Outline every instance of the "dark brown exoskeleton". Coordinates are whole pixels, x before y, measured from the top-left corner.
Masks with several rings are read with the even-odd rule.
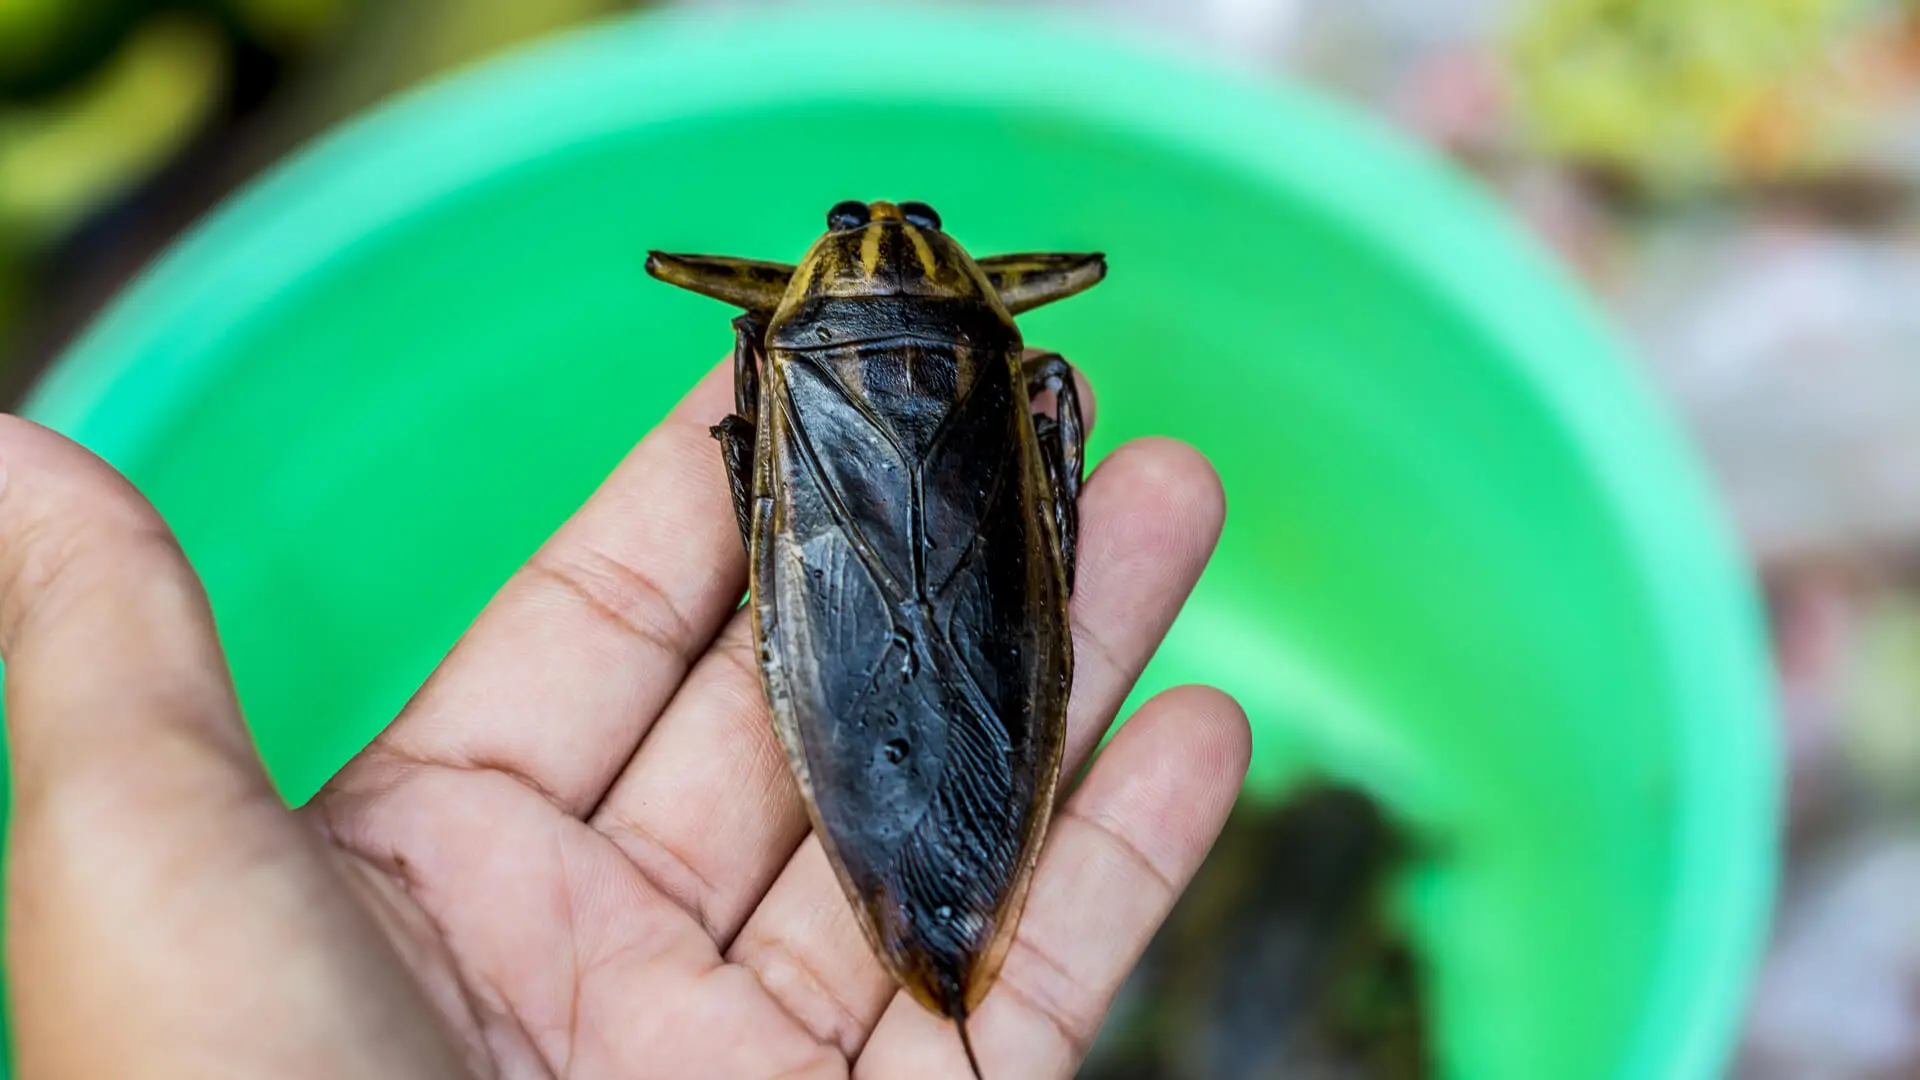
[[[1072,668],[1068,610],[1085,435],[1071,367],[1055,353],[1027,358],[1012,316],[1093,286],[1106,272],[1101,254],[1022,254],[973,260],[923,203],[843,202],[828,211],[828,229],[797,266],[730,258],[651,253],[647,269],[659,279],[746,309],[734,322],[736,412],[715,425],[749,557],[753,627],[770,711],[820,838],[877,956],[922,1005],[954,1020],[977,1076],[965,1019],[987,991],[1011,942],[1056,794]],[[1055,394],[1054,416],[1036,414],[1032,399],[1044,389]]]

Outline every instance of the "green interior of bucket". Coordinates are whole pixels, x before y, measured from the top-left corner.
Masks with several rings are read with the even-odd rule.
[[[1176,435],[1209,453],[1227,485],[1230,520],[1216,560],[1139,692],[1206,681],[1237,693],[1256,723],[1255,791],[1272,791],[1303,766],[1355,777],[1445,841],[1445,857],[1412,881],[1405,906],[1434,967],[1447,1075],[1485,1080],[1716,1076],[1731,1037],[1770,882],[1771,745],[1751,601],[1687,456],[1575,290],[1482,198],[1425,158],[1306,92],[1263,87],[1016,15],[919,11],[656,18],[614,24],[433,89],[322,144],[233,204],[142,283],[44,385],[30,412],[83,439],[125,470],[165,513],[206,579],[260,746],[290,798],[302,799],[392,715],[500,582],[731,342],[722,308],[646,278],[648,247],[795,260],[840,198],[925,199],[976,255],[1027,249],[1104,249],[1113,269],[1098,290],[1022,319],[1030,343],[1060,349],[1087,371],[1100,396],[1096,455],[1133,436]]]

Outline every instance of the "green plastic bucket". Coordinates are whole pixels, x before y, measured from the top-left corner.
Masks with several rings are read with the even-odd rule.
[[[28,412],[94,447],[132,477],[164,512],[207,581],[258,741],[289,798],[302,799],[395,712],[494,589],[731,341],[724,311],[643,275],[647,247],[795,259],[841,198],[924,198],[974,252],[1103,248],[1113,270],[1099,290],[1023,319],[1030,337],[1079,361],[1100,391],[1099,453],[1140,434],[1172,434],[1202,447],[1223,473],[1231,511],[1219,555],[1140,691],[1205,680],[1237,693],[1257,724],[1253,789],[1270,793],[1304,766],[1355,776],[1450,841],[1446,861],[1408,889],[1408,913],[1433,961],[1448,1075],[1483,1080],[1711,1078],[1727,1060],[1772,893],[1775,760],[1758,607],[1694,462],[1582,295],[1493,204],[1433,160],[1329,102],[1024,13],[913,9],[826,13],[805,7],[776,14],[645,16],[601,26],[429,88],[328,138],[241,195],[154,268],[44,381]]]

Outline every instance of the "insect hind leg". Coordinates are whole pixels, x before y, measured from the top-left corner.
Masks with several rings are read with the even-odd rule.
[[[1056,397],[1055,417],[1036,414],[1033,421],[1046,462],[1053,496],[1055,523],[1060,540],[1068,588],[1073,588],[1078,521],[1077,504],[1084,473],[1085,430],[1073,368],[1059,353],[1045,352],[1029,357],[1023,365],[1030,395],[1051,390]]]
[[[750,502],[751,494],[750,484],[753,466],[754,442],[754,427],[740,416],[730,415],[709,429],[712,436],[721,442],[724,466],[727,473],[732,499],[743,544],[750,544],[751,532]]]
[[[733,320],[736,336],[734,355],[735,412],[710,428],[710,434],[721,443],[723,460],[743,545],[751,546],[751,507],[764,327],[753,313],[748,313]]]

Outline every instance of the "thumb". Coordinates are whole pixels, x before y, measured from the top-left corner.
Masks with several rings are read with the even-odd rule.
[[[0,640],[12,798],[7,874],[7,960],[18,1059],[24,1075],[115,1075],[130,1050],[155,1033],[141,1031],[155,996],[166,998],[165,976],[144,947],[150,933],[192,935],[194,920],[187,907],[217,908],[209,883],[232,840],[236,816],[253,818],[255,835],[292,831],[245,732],[202,588],[167,528],[129,483],[87,451],[27,421],[0,415]]]
[[[169,530],[131,484],[86,450],[28,421],[0,415],[0,661],[4,661],[5,714],[17,826],[35,825],[54,799],[85,800],[103,812],[177,819],[243,801],[278,802],[241,719],[203,589]]]
[[[14,782],[7,871],[7,967],[19,1070],[26,1076],[448,1075],[451,1047],[374,919],[347,885],[321,839],[288,813],[265,774],[243,725],[203,589],[168,529],[128,482],[85,450],[27,421],[0,415],[0,660],[4,661],[5,718]]]

